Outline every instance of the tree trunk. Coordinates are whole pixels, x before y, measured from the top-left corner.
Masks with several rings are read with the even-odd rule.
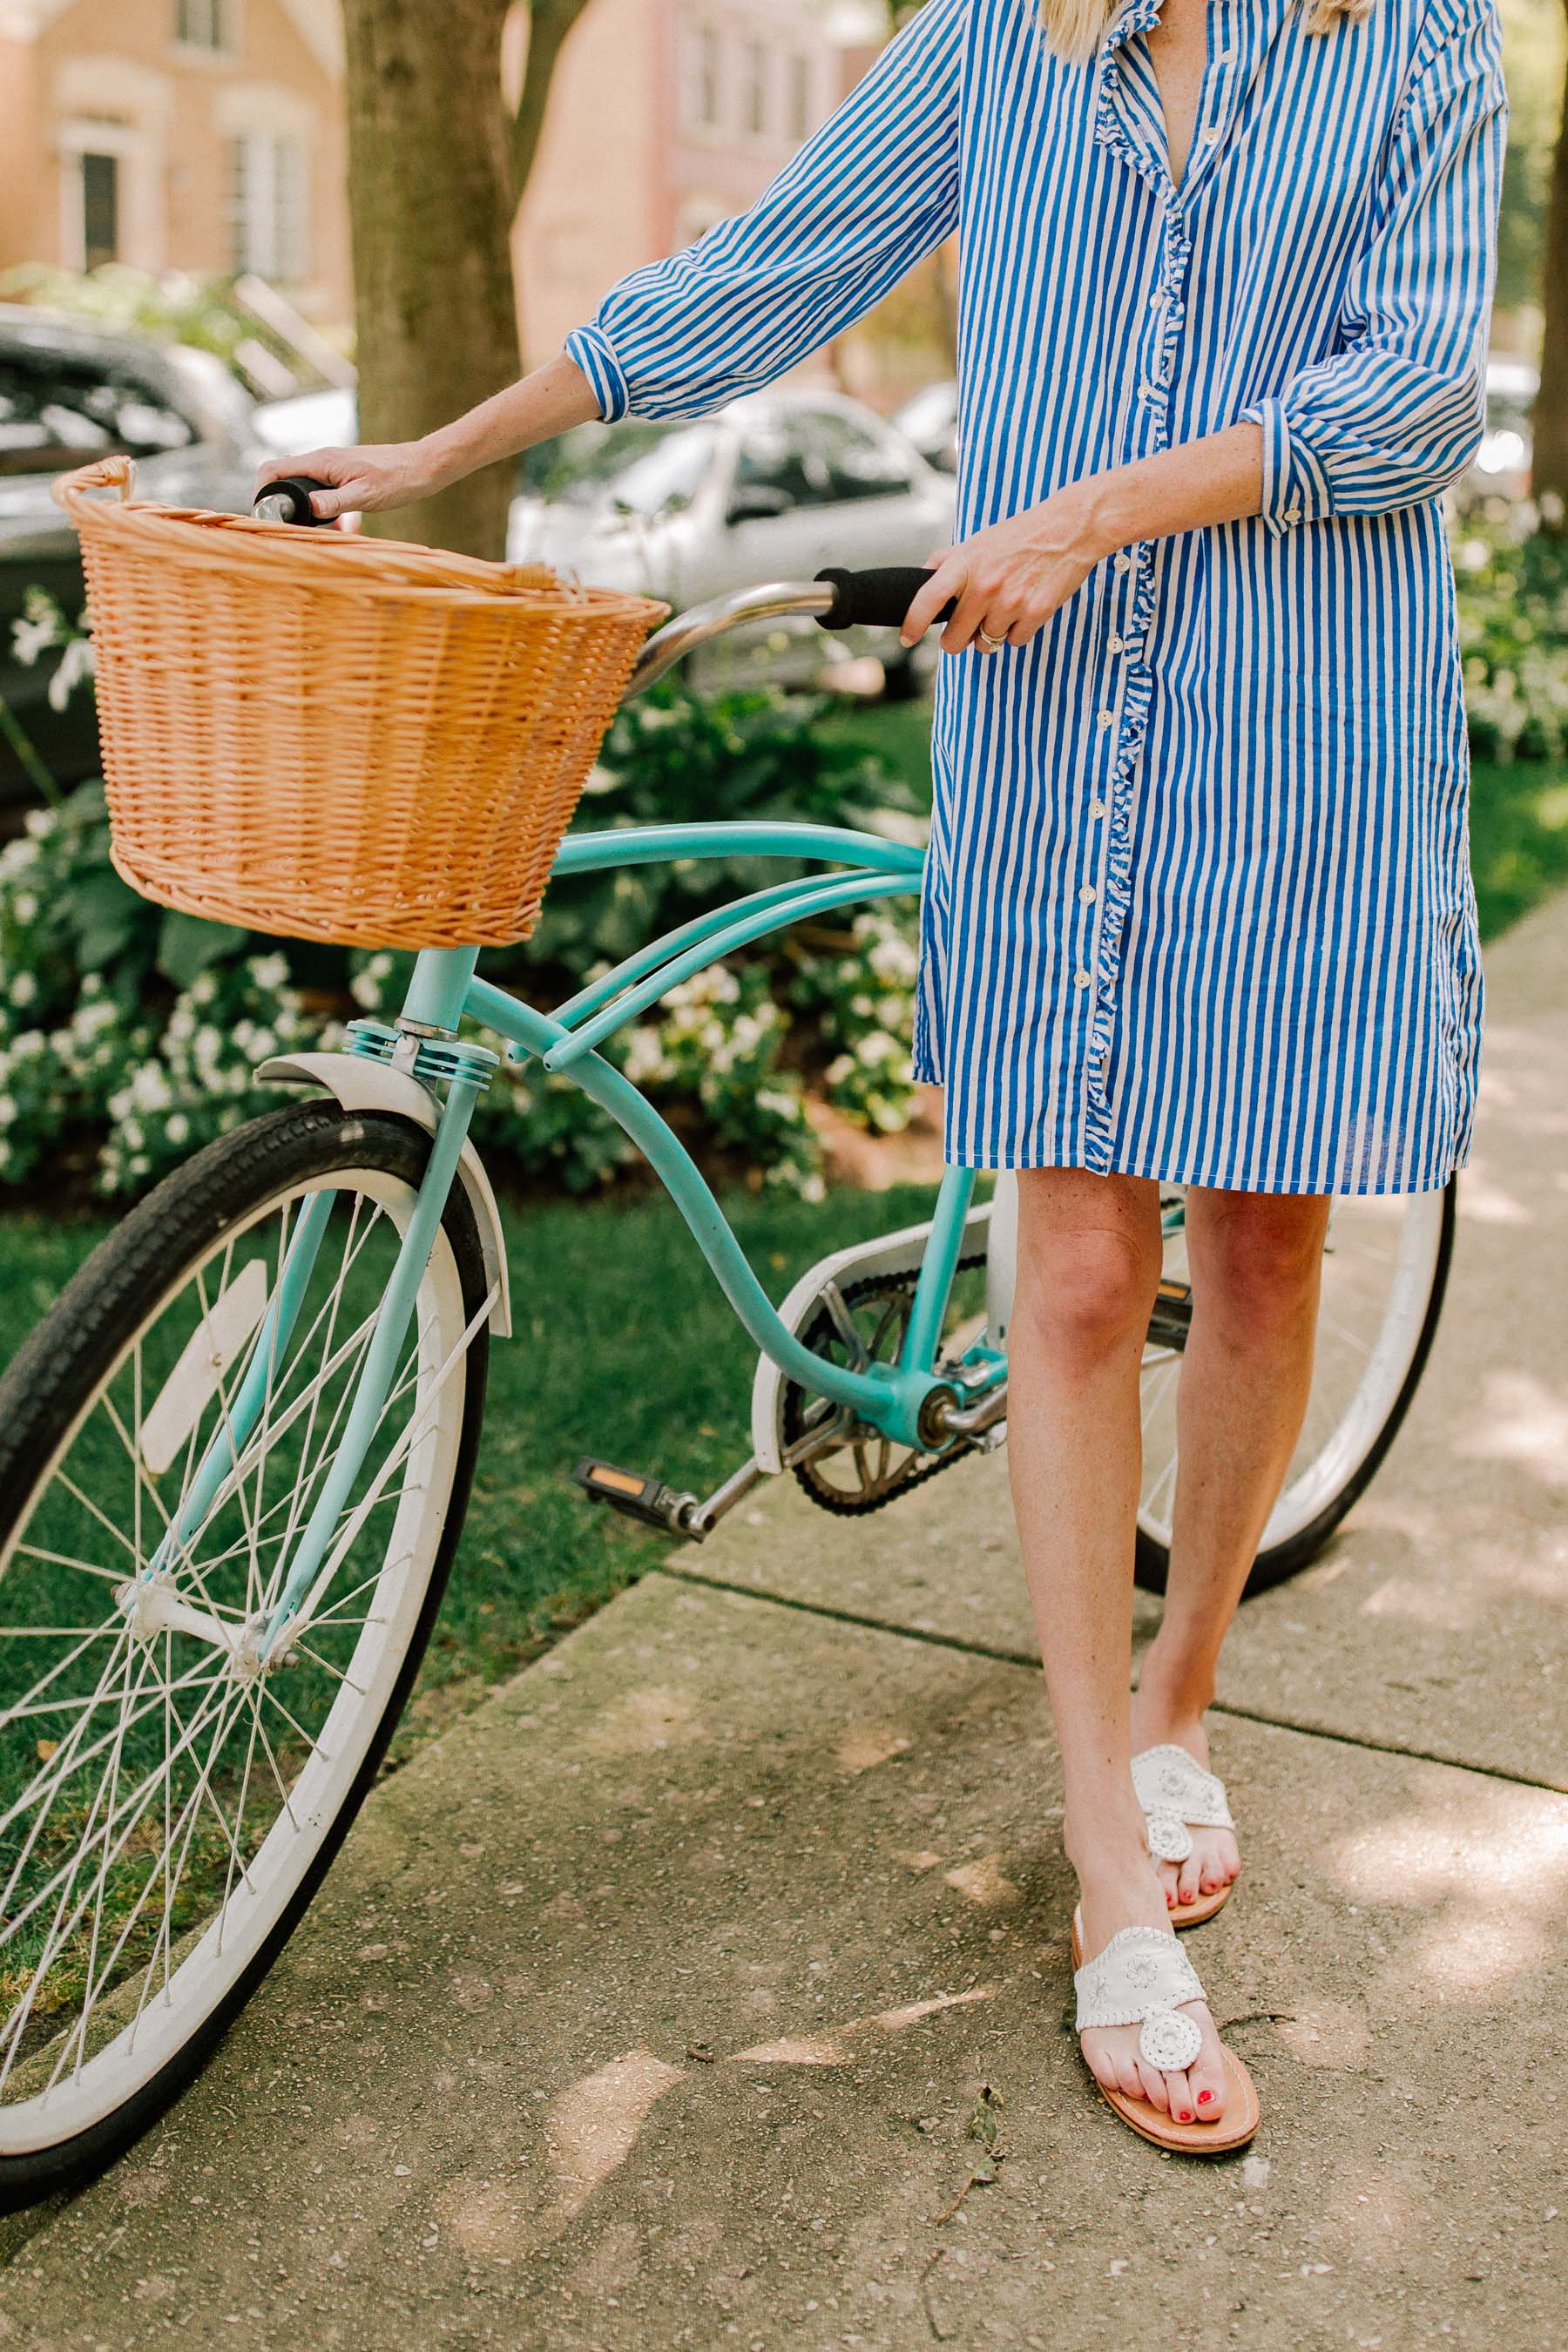
[[[500,39],[507,0],[344,0],[350,190],[360,392],[360,436],[366,443],[416,438],[515,381],[521,369],[508,227],[515,207],[509,124],[500,94]],[[366,519],[366,530],[493,558],[503,554],[514,467],[492,467],[406,511]]]
[[[1544,318],[1541,383],[1533,415],[1532,488],[1538,500],[1548,494],[1557,502],[1548,526],[1559,534],[1568,530],[1568,91],[1565,88],[1563,117],[1556,149],[1546,226],[1543,299]]]
[[[527,57],[519,102],[510,134],[513,201],[520,205],[535,162],[553,79],[566,39],[587,6],[587,0],[531,0]]]

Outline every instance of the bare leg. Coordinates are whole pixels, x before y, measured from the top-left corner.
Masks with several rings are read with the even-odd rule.
[[[1179,1469],[1166,1603],[1161,1629],[1144,1659],[1132,1711],[1132,1750],[1172,1740],[1208,1764],[1204,1713],[1213,1700],[1220,1650],[1300,1433],[1310,1392],[1328,1202],[1322,1198],[1250,1194],[1194,1188],[1187,1195],[1187,1238],[1194,1317],[1181,1373],[1178,1404]],[[1162,1864],[1159,1871],[1169,1902],[1188,1902],[1233,1880],[1240,1866],[1235,1835],[1227,1830],[1195,1828],[1192,1854],[1181,1864]]]
[[[1031,1171],[1020,1175],[1018,1284],[1010,1338],[1008,1453],[1020,1538],[1065,1770],[1064,1843],[1079,1881],[1086,1949],[1092,1957],[1121,1929],[1136,1923],[1168,1927],[1165,1901],[1148,1853],[1145,1824],[1131,1782],[1129,1694],[1134,1528],[1141,1465],[1140,1363],[1162,1257],[1157,1188],[1144,1180],[1097,1177],[1077,1171]],[[1200,2059],[1187,2073],[1162,2074],[1139,2059],[1135,2027],[1085,2034],[1084,2055],[1100,2081],[1184,2117],[1219,2118],[1226,2083],[1216,2034],[1205,2010],[1192,2010],[1205,2036]]]

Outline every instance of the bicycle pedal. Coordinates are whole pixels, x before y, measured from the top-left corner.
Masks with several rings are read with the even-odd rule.
[[[630,1472],[594,1457],[583,1456],[575,1464],[571,1476],[586,1495],[629,1517],[679,1536],[691,1535],[689,1515],[696,1507],[698,1498],[689,1493],[679,1492],[658,1479]]]

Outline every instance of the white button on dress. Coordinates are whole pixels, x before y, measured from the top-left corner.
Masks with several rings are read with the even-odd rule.
[[[1237,0],[1223,12],[1224,60],[1176,198],[1147,42],[1161,0],[1121,5],[1090,62],[1064,62],[1041,34],[1035,0],[930,0],[752,209],[621,282],[568,344],[607,418],[695,419],[766,386],[871,309],[914,264],[962,231],[960,536],[979,532],[1077,479],[1248,420],[1262,428],[1262,512],[1169,539],[1131,576],[1099,564],[1038,635],[1003,663],[944,655],[939,666],[915,1067],[944,1089],[948,1159],[979,1167],[1065,1165],[1266,1192],[1404,1192],[1440,1186],[1467,1153],[1476,1092],[1482,987],[1465,841],[1466,728],[1441,495],[1477,447],[1505,115],[1496,0],[1389,0],[1314,38],[1296,0]],[[1089,807],[1100,894],[1089,942],[1073,907]],[[1106,728],[1107,648],[1117,656],[1114,733]]]

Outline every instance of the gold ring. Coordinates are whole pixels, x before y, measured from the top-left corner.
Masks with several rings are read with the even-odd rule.
[[[987,654],[994,654],[1001,650],[1007,642],[1005,635],[997,636],[991,635],[983,627],[977,630],[977,639],[984,651]]]

